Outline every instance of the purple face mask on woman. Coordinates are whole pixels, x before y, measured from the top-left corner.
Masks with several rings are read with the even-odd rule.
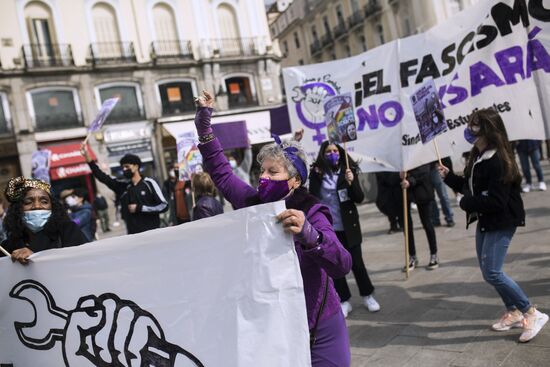
[[[469,127],[466,127],[464,130],[464,137],[467,142],[471,144],[475,144],[476,140],[477,142],[478,137],[475,133],[474,130]]]
[[[335,152],[331,152],[326,154],[325,153],[325,157],[329,163],[333,166],[337,166],[339,161],[339,153]]]
[[[259,182],[258,191],[260,199],[263,203],[274,202],[282,199],[287,196],[290,191],[287,180],[272,180],[265,178],[260,178]]]

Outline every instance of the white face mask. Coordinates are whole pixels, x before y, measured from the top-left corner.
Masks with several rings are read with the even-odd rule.
[[[66,204],[70,207],[73,207],[77,205],[78,203],[77,199],[75,197],[71,196],[70,196],[65,199]]]

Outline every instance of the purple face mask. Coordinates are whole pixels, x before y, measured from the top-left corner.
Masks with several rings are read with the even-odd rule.
[[[464,130],[464,137],[467,142],[474,145],[478,138],[469,127],[466,127]]]
[[[339,161],[339,153],[335,152],[331,152],[326,154],[325,153],[325,157],[329,163],[333,166],[337,166]]]
[[[290,191],[287,180],[272,180],[264,178],[260,178],[259,182],[258,191],[260,199],[263,203],[275,202],[284,198]]]

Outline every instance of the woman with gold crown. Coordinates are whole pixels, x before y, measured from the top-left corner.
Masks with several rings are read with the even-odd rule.
[[[60,203],[52,197],[50,184],[36,179],[27,179],[23,177],[17,177],[10,180],[5,192],[5,197],[10,203],[4,222],[4,226],[8,237],[1,243],[2,247],[11,253],[12,260],[27,265],[29,256],[36,252],[56,248],[75,246],[87,242],[86,238],[75,223],[71,221]]]

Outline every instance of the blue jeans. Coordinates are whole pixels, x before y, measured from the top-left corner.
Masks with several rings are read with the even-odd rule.
[[[507,251],[516,228],[512,227],[507,229],[484,232],[480,232],[479,223],[476,230],[476,248],[479,264],[484,280],[495,288],[505,304],[506,309],[512,311],[517,309],[524,313],[530,309],[531,304],[523,291],[516,282],[509,277],[502,269]]]
[[[537,149],[529,153],[518,153],[520,161],[520,163],[526,183],[530,185],[532,182],[529,160],[530,159],[537,176],[539,182],[543,182],[544,180],[543,174],[540,163],[540,151],[541,150]]]
[[[439,199],[444,216],[447,223],[453,223],[453,212],[450,205],[449,198],[447,192],[446,186],[443,181],[439,173],[436,169],[432,169],[430,173],[431,177],[431,181],[433,185]],[[439,210],[437,206],[436,200],[434,200],[431,205],[432,205],[432,223],[436,224],[440,224]]]

